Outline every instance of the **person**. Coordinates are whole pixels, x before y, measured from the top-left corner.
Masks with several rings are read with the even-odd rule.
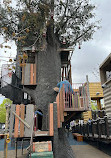
[[[90,117],[88,121],[89,127],[89,133],[91,133],[91,121]]]
[[[74,92],[71,85],[68,80],[68,78],[65,79],[67,80],[62,81],[57,84],[58,89],[59,87],[59,93],[64,84],[65,94],[65,102],[67,102],[66,105],[68,107],[72,107],[72,94],[74,94]]]
[[[89,117],[88,123],[91,125],[91,119]]]
[[[67,80],[62,81],[57,84],[58,89],[59,87],[59,93],[60,91],[63,86],[64,83],[64,85],[65,93],[72,92],[70,93],[74,93],[74,92],[71,85],[68,80],[68,78],[65,79]]]
[[[68,123],[66,126],[67,137],[69,137],[69,128],[70,128]]]

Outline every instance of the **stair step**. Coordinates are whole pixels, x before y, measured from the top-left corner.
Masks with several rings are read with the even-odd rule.
[[[53,158],[53,152],[40,152],[38,153],[31,153],[31,158]]]
[[[33,152],[45,152],[45,151],[47,152],[50,151],[48,152],[52,151],[52,142],[50,141],[43,141],[41,142],[33,142]]]

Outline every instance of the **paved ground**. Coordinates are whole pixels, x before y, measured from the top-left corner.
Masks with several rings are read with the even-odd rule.
[[[76,158],[111,158],[111,156],[110,156],[106,154],[102,151],[93,146],[88,144],[89,143],[83,142],[78,142],[74,139],[73,138],[72,134],[70,132],[69,136],[68,141],[69,139],[69,142],[73,150],[75,157]]]
[[[85,142],[78,142],[74,139],[73,138],[72,134],[70,132],[68,139],[69,142],[72,148],[74,153],[74,157],[77,158],[111,158],[111,156],[110,156],[106,154],[102,151],[98,149],[97,148],[97,147],[91,145]],[[6,158],[15,158],[15,151],[13,146],[12,148],[9,142],[9,144],[8,157]],[[22,151],[21,150],[19,146],[18,151],[18,158],[26,158],[27,156],[27,152],[25,148],[24,150],[24,155],[21,154]],[[0,158],[4,158],[3,154],[4,144],[3,145],[4,140],[0,140]]]
[[[8,145],[8,152],[7,156],[8,154],[7,158],[15,158],[15,147],[13,146],[11,146],[11,141]],[[24,153],[22,156],[22,152],[20,144],[18,147],[17,154],[18,158],[26,158],[26,156],[28,153],[26,149],[27,146],[25,146],[25,148],[23,152]],[[1,139],[0,142],[0,158],[4,158],[4,151],[3,153],[4,149],[4,139]]]
[[[71,146],[74,152],[76,158],[111,158],[111,156],[108,155],[94,147],[90,145],[73,145]]]
[[[24,150],[24,154],[22,156],[21,151],[22,150],[18,149],[18,155],[17,153],[18,157],[16,158],[26,158],[27,154],[27,152],[28,151]],[[8,154],[7,158],[15,158],[15,150],[8,150]],[[4,158],[4,152],[2,151],[0,151],[0,158]]]

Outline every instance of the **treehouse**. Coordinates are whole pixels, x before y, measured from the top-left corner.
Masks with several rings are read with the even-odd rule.
[[[26,54],[27,55],[27,59],[25,59],[23,58],[21,63],[20,64],[21,68],[22,66],[22,85],[27,86],[31,86],[29,85],[33,86],[36,86],[37,83],[36,78],[36,71],[37,73],[36,68],[37,61],[36,63],[37,55],[37,51],[31,47],[24,47],[23,50]]]
[[[65,49],[64,48],[60,49],[61,61],[61,78],[62,82],[65,78],[66,79],[67,76],[70,82],[71,83],[72,83],[71,70],[71,59],[73,52],[74,49],[72,48]]]
[[[27,59],[24,60],[24,58],[21,62],[20,65],[22,68],[21,77],[22,75],[22,85],[27,86],[36,86],[37,84],[37,59],[38,61],[37,56],[37,50],[35,50],[31,47],[24,47],[23,50],[27,55]],[[62,82],[67,76],[70,82],[71,83],[72,83],[71,70],[71,57],[73,53],[73,49],[72,48],[64,49],[63,48],[58,51],[60,51],[61,63],[61,78]]]

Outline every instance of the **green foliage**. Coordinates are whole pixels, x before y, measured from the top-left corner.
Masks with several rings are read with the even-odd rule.
[[[4,99],[2,104],[0,106],[0,123],[5,123],[6,115],[6,109],[5,104],[12,104],[12,101],[9,99]]]
[[[62,46],[61,42],[62,42],[64,38],[66,41],[66,45],[69,46],[75,45],[79,42],[86,41],[92,38],[93,33],[95,32],[98,27],[96,22],[94,20],[95,15],[93,11],[96,7],[90,3],[90,0],[36,0],[17,0],[17,4],[15,9],[12,4],[5,4],[5,6],[0,5],[0,30],[1,34],[5,35],[6,40],[7,39],[13,39],[18,42],[21,46],[28,45],[26,46],[33,45],[37,44],[37,47],[40,47],[42,42],[44,38],[43,36],[44,32],[46,32],[46,36],[45,36],[48,43],[48,39],[55,35],[58,41]],[[53,27],[54,25],[54,29],[53,31]],[[50,27],[51,29],[48,28]]]

